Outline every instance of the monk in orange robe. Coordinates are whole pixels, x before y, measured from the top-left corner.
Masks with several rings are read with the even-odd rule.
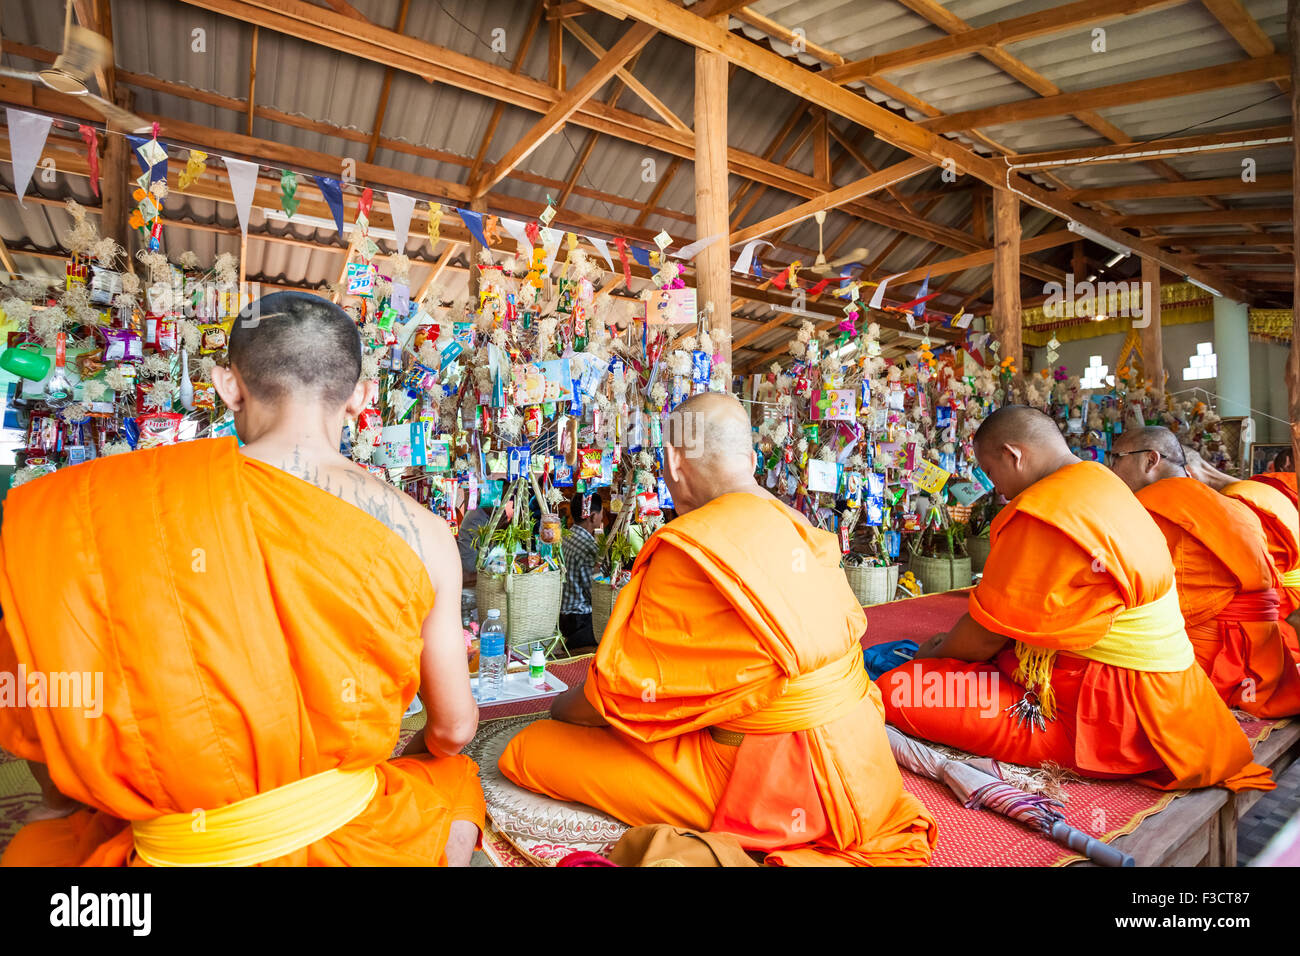
[[[864,673],[860,642],[866,619],[842,572],[838,543],[756,485],[748,414],[731,396],[704,393],[678,405],[668,422],[665,476],[678,516],[647,540],[617,601],[587,679],[556,700],[549,719],[530,724],[509,743],[498,764],[509,779],[534,791],[599,808],[631,825],[663,824],[733,835],[746,850],[763,852],[767,863],[785,865],[882,865],[927,863],[935,840],[934,822],[918,800],[905,791],[887,742],[879,693]]]
[[[1284,493],[1294,505],[1300,506],[1300,494],[1297,487],[1297,479],[1295,471],[1291,470],[1265,472],[1252,476],[1251,480],[1264,483],[1276,488]],[[1281,458],[1284,453],[1280,453],[1278,457]],[[1288,454],[1287,461],[1291,460]]]
[[[1123,432],[1112,448],[1112,469],[1138,497],[1166,539],[1175,566],[1180,609],[1198,661],[1225,702],[1258,717],[1272,718],[1300,714],[1300,671],[1287,648],[1278,624],[1278,578],[1260,521],[1249,507],[1217,492],[1189,476],[1183,450],[1173,433],[1162,427],[1146,427]]]
[[[483,798],[474,763],[458,753],[477,729],[459,618],[460,567],[453,537],[444,522],[338,453],[344,421],[368,405],[358,329],[344,310],[316,296],[281,292],[259,300],[260,313],[238,319],[230,337],[230,367],[213,369],[214,384],[248,443],[241,450],[234,438],[200,440],[95,460],[25,484],[9,494],[0,546],[0,675],[25,677],[26,704],[0,707],[0,746],[30,762],[48,800],[3,854],[5,865],[467,865],[484,819]],[[424,755],[391,760],[404,710],[421,686],[428,711]],[[39,682],[52,692],[39,702],[31,692]],[[52,699],[57,676],[64,675],[62,700]]]
[[[1262,524],[1271,557],[1280,578],[1279,628],[1296,661],[1300,664],[1300,642],[1297,638],[1297,629],[1300,625],[1300,510],[1276,484],[1253,480],[1241,481],[1209,465],[1193,450],[1184,447],[1189,475],[1250,508]]]
[[[1250,744],[1196,660],[1179,611],[1172,558],[1155,522],[1121,481],[1104,466],[1073,457],[1051,417],[1029,407],[1008,405],[989,416],[975,435],[976,460],[1008,502],[991,527],[992,549],[980,584],[971,592],[969,612],[948,632],[921,646],[916,660],[879,677],[888,720],[907,733],[1013,763],[1037,766],[1049,761],[1091,778],[1129,778],[1164,790],[1222,785],[1235,789],[1274,787],[1269,770],[1253,763]]]

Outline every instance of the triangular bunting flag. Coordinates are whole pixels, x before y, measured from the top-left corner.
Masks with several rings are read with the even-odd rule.
[[[10,108],[6,108],[15,191],[21,203],[44,147],[53,118]]]
[[[256,186],[258,163],[226,157],[222,157],[229,176],[231,189],[243,236],[247,235],[249,213]]]
[[[924,314],[924,308],[922,304],[931,297],[929,294],[929,284],[930,274],[927,272],[925,279],[915,301],[915,307],[912,312],[916,319],[921,319]]]
[[[629,243],[629,250],[634,260],[639,264],[646,268],[650,268],[650,254],[649,250],[643,249]]]
[[[410,223],[416,202],[415,198],[400,193],[388,192],[388,199],[397,245],[398,254],[404,253],[408,242]]]
[[[529,238],[525,222],[504,217],[500,217],[500,223],[506,231],[516,242],[521,249],[527,250],[525,258],[531,259],[532,243]]]
[[[716,234],[698,240],[683,247],[671,255],[676,258],[688,261],[692,260],[705,248],[717,241],[725,237],[725,234]]]
[[[606,241],[596,237],[588,236],[584,236],[603,257],[610,272],[614,273],[617,271],[614,266],[612,258]]]
[[[96,129],[92,126],[82,124],[79,128],[79,132],[88,149],[88,165],[93,192],[98,197],[100,196],[99,171],[98,138]]]
[[[488,244],[483,231],[483,218],[482,214],[466,209],[455,209],[456,214],[461,218],[469,232],[479,245],[486,248]]]
[[[343,234],[343,216],[344,210],[341,185],[337,179],[321,176],[314,176],[313,180],[321,192],[331,212],[336,224],[337,233],[341,238]]]
[[[880,281],[869,303],[869,307],[873,309],[881,309],[883,306],[883,299],[888,283],[897,276],[888,276]]]
[[[552,272],[555,260],[564,234],[559,230],[548,227],[541,232],[542,244],[546,254],[545,270],[548,274]]]

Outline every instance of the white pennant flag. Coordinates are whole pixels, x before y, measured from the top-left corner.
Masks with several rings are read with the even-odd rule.
[[[604,240],[593,236],[584,236],[603,257],[607,264],[608,270],[612,273],[617,273],[608,247],[608,243]]]
[[[754,239],[747,243],[741,251],[733,268],[734,273],[747,274],[751,271],[752,262],[756,248],[760,245],[772,246],[772,243],[763,239]]]
[[[876,289],[869,303],[869,307],[873,309],[878,309],[882,308],[884,295],[889,282],[899,274],[895,274],[882,279]]]
[[[671,254],[674,257],[689,261],[693,259],[705,248],[717,241],[725,237],[726,234],[714,234],[714,235],[703,238],[683,247],[676,252]]]
[[[227,157],[223,157],[230,181],[231,190],[243,235],[247,235],[249,213],[256,186],[258,167],[257,163]]]
[[[525,222],[504,217],[500,217],[499,222],[506,231],[517,243],[521,249],[528,249],[527,256],[530,260],[533,246],[527,235]]]
[[[559,230],[548,228],[542,230],[541,237],[543,241],[543,247],[546,253],[546,269],[547,273],[551,272],[564,234]]]
[[[42,152],[52,123],[53,118],[10,108],[6,108],[14,182],[14,188],[21,204],[26,190]]]
[[[388,192],[388,202],[396,238],[398,254],[404,254],[409,236],[409,228],[412,215],[416,202],[415,198],[394,192]]]

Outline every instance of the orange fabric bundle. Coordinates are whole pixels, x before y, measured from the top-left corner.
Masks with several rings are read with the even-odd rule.
[[[464,818],[482,824],[483,804],[474,764],[465,757],[387,759],[398,739],[402,712],[419,685],[420,627],[435,597],[421,560],[396,534],[361,510],[281,470],[240,455],[233,437],[117,456],[62,471],[14,490],[6,503],[0,572],[5,628],[0,634],[0,670],[101,673],[103,678],[102,716],[89,716],[78,708],[0,708],[0,744],[17,755],[46,763],[59,791],[94,808],[22,829],[4,855],[6,865],[136,864],[128,821],[222,806],[326,770],[379,766],[379,791],[361,815],[318,842],[272,862],[277,865],[415,865],[440,863],[452,821]]]

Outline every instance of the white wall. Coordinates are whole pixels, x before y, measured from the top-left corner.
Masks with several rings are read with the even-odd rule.
[[[1268,342],[1250,342],[1251,403],[1259,442],[1284,442],[1289,438],[1286,388],[1284,373],[1289,346]],[[1215,379],[1183,382],[1182,373],[1199,342],[1213,343],[1213,322],[1165,326],[1162,335],[1164,365],[1169,373],[1168,388],[1172,394],[1197,386],[1211,393],[1217,392]],[[1114,374],[1119,349],[1127,336],[1118,333],[1099,337],[1062,343],[1056,365],[1064,364],[1071,375],[1081,375],[1091,355],[1099,355]],[[1034,348],[1031,369],[1036,371],[1046,365],[1046,348]],[[1282,421],[1274,421],[1265,416],[1274,416]]]

